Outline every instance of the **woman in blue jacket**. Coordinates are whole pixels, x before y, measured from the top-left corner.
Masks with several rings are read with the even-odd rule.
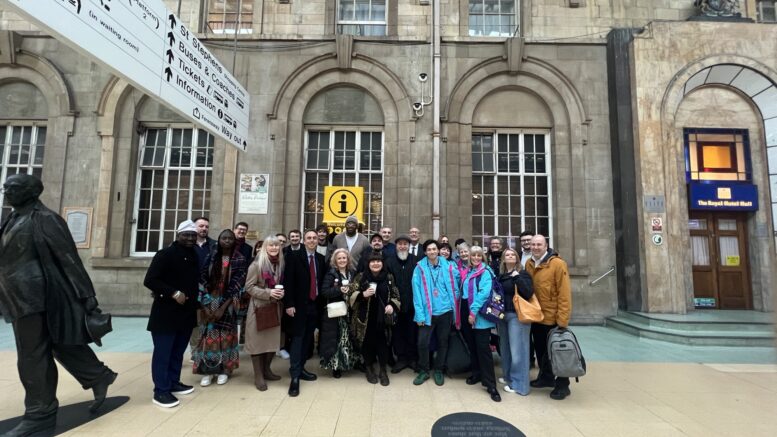
[[[473,364],[473,369],[478,368],[480,381],[486,388],[493,401],[500,402],[501,398],[496,386],[496,380],[492,353],[490,347],[490,332],[496,325],[479,314],[479,310],[488,300],[491,294],[494,275],[490,268],[483,263],[484,255],[483,249],[479,246],[471,246],[469,255],[470,267],[462,283],[462,296],[466,295],[468,299],[461,302],[467,302],[469,309],[469,313],[467,321],[472,327],[475,346],[475,350],[471,351]],[[469,383],[473,378],[474,374],[468,379]]]

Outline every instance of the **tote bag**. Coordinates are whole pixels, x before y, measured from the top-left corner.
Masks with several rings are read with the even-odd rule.
[[[518,318],[521,323],[536,323],[544,320],[544,316],[538,300],[535,293],[528,301],[519,296],[517,284],[515,287],[515,293],[513,299],[513,303],[515,307]]]

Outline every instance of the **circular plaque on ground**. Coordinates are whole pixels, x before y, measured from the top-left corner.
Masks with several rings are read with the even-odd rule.
[[[525,437],[525,434],[513,425],[499,418],[485,414],[477,413],[464,412],[462,413],[456,413],[445,416],[437,420],[432,427],[432,437],[467,437],[471,436],[484,437]]]

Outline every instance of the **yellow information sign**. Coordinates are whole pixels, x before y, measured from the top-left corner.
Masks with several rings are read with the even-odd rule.
[[[727,256],[726,259],[726,266],[739,266],[740,264],[740,256]]]
[[[364,223],[363,210],[364,188],[359,186],[324,186],[324,201],[323,222],[329,225],[344,224],[347,217],[352,215],[356,217],[360,223]]]

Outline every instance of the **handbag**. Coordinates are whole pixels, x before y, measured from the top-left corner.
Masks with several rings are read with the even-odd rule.
[[[387,327],[392,327],[396,324],[397,318],[396,310],[391,312],[393,313],[389,314],[383,313],[384,319],[384,325]],[[383,301],[377,293],[374,295],[377,297],[382,309],[385,311],[387,304],[383,302]],[[389,285],[390,287],[390,282]]]
[[[342,317],[347,315],[347,304],[343,301],[338,301],[334,302],[331,302],[326,305],[327,313],[328,318],[337,318]]]
[[[529,300],[522,298],[518,292],[518,288],[516,284],[515,289],[515,294],[513,298],[513,301],[519,321],[524,324],[540,322],[544,320],[544,315],[535,293]]]
[[[480,309],[479,312],[483,317],[489,321],[496,323],[504,319],[505,315],[504,294],[501,285],[498,280],[492,277],[492,289],[489,297]]]
[[[256,321],[256,325],[257,331],[261,331],[279,326],[280,326],[280,317],[277,303],[272,302],[266,305],[254,307],[254,313]]]

